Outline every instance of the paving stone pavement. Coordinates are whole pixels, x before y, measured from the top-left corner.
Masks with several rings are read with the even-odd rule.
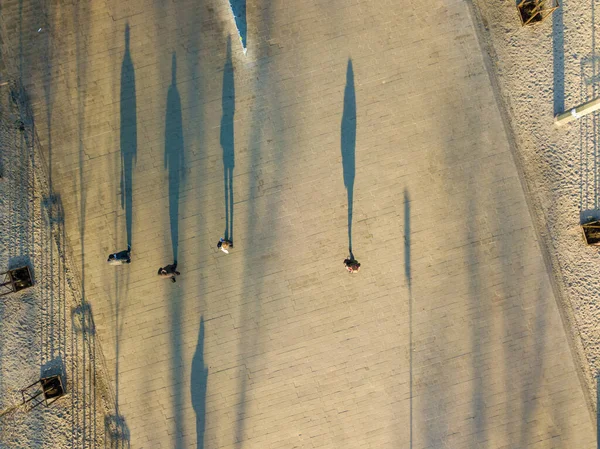
[[[595,446],[595,426],[587,408],[466,4],[460,0],[305,2],[248,0],[248,54],[243,56],[227,4],[218,0],[144,1],[2,3],[5,58],[8,53],[28,92],[54,190],[62,197],[68,240],[92,309],[115,392],[115,409],[132,448],[590,448]],[[348,254],[348,200],[352,198],[352,249],[362,266],[360,274],[348,275],[341,262]],[[116,268],[105,263],[108,253],[124,249],[131,240],[133,264]],[[176,258],[181,275],[175,284],[156,277],[156,270]],[[227,226],[235,244],[229,256],[216,249]]]

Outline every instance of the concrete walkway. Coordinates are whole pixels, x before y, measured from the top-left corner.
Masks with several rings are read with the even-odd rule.
[[[37,132],[50,167],[52,186],[61,197],[66,216],[67,236],[93,312],[116,394],[113,414],[120,415],[124,438],[135,448],[594,448],[595,430],[586,405],[466,5],[462,1],[398,2],[248,2],[248,54],[243,56],[226,3],[215,0],[164,2],[107,0],[49,7],[3,3],[3,20],[35,112]],[[125,249],[131,242],[133,264],[116,268],[105,263],[108,253]],[[175,284],[156,276],[157,269],[176,260],[182,274]],[[342,264],[350,244],[363,269],[349,276]],[[228,256],[217,250],[216,244],[226,231],[236,244]]]

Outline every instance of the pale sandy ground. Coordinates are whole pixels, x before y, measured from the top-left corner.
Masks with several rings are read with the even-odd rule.
[[[39,159],[30,144],[33,130],[28,122],[24,133],[17,129],[14,122],[22,116],[10,99],[9,86],[0,87],[0,204],[0,270],[29,264],[33,271],[36,286],[0,299],[0,448],[25,448],[102,447],[105,440],[105,430],[117,430],[115,425],[118,421],[104,405],[109,392],[103,384],[93,323],[88,322],[87,306],[82,303],[77,281],[73,276],[63,252],[64,236],[58,213],[51,216],[48,198],[45,194],[48,190],[43,168],[44,162]],[[68,394],[46,408],[43,404],[33,409],[23,406],[7,411],[22,401],[21,390],[43,376],[61,373]]]
[[[595,113],[561,128],[556,127],[553,120],[554,115],[597,97],[599,93],[600,56],[596,52],[596,42],[600,29],[598,5],[592,0],[577,1],[565,0],[557,11],[544,22],[531,27],[521,27],[514,2],[489,2],[477,0],[475,11],[480,27],[480,37],[484,51],[488,54],[493,77],[497,83],[498,97],[504,108],[506,122],[510,125],[509,135],[514,139],[517,163],[526,182],[530,206],[554,277],[564,321],[572,336],[572,348],[576,361],[580,365],[590,406],[595,409],[596,377],[600,367],[600,251],[584,244],[580,227],[581,220],[600,216],[599,192],[600,184],[598,142],[599,114]]]

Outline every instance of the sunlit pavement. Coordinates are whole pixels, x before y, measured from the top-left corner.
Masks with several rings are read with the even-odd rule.
[[[4,22],[35,114],[37,134],[50,170],[52,187],[62,197],[69,244],[91,306],[115,395],[111,413],[120,417],[132,448],[435,448],[589,448],[595,446],[595,431],[580,385],[466,5],[462,1],[404,2],[319,2],[251,1],[248,5],[248,53],[243,55],[227,4],[219,1],[119,2],[115,0],[55,6],[3,4]],[[112,267],[105,262],[109,253],[125,249],[130,240],[132,264]],[[180,273],[176,283],[157,277],[157,269],[177,260]],[[349,238],[361,271],[350,275],[341,263],[348,255]],[[235,245],[227,256],[215,246],[226,233]]]

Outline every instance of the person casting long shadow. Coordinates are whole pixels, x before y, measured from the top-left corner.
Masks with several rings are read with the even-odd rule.
[[[128,23],[125,29],[125,52],[123,58],[121,72],[120,113],[120,140],[121,162],[121,208],[125,208],[126,218],[127,242],[130,247],[132,244],[132,218],[133,208],[132,202],[133,182],[133,168],[136,160],[137,148],[137,127],[135,74],[130,52],[130,31]]]
[[[206,398],[207,386],[208,370],[204,360],[204,321],[201,317],[200,327],[196,350],[192,360],[192,366],[190,387],[191,391],[191,400],[196,416],[197,444],[197,449],[203,449],[206,423]]]
[[[343,114],[341,124],[341,148],[343,171],[344,184],[347,191],[348,211],[348,233],[350,258],[353,259],[352,246],[352,225],[353,203],[353,195],[355,176],[355,158],[356,136],[356,103],[352,60],[349,58],[347,67],[346,82],[344,97]]]
[[[180,180],[182,175],[184,151],[183,140],[181,100],[176,84],[176,56],[173,52],[172,61],[172,82],[168,91],[166,112],[165,147],[164,167],[168,169],[169,185],[169,210],[171,237],[174,261],[177,261],[179,229],[178,228],[179,208]]]
[[[223,165],[224,189],[226,216],[226,222],[224,236],[225,240],[233,242],[234,211],[233,174],[235,164],[234,141],[234,128],[235,96],[234,73],[231,52],[231,38],[229,35],[227,43],[227,58],[224,66],[223,73],[222,104],[222,114],[220,134],[220,142],[223,154]]]

